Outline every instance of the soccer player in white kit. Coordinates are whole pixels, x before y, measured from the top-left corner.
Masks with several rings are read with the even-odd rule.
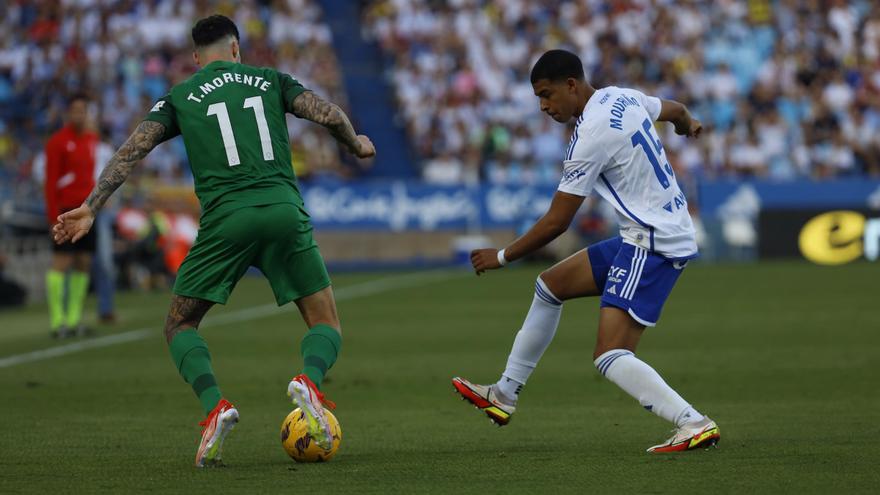
[[[599,372],[637,400],[644,408],[675,424],[675,434],[662,444],[649,448],[647,452],[673,452],[715,445],[721,437],[717,423],[698,412],[662,379],[654,369],[633,354],[645,328],[657,324],[663,305],[688,261],[698,255],[694,227],[687,211],[687,204],[653,126],[654,121],[672,122],[677,134],[697,138],[703,128],[681,103],[647,96],[637,90],[614,87],[595,89],[585,79],[582,63],[575,54],[562,50],[550,50],[540,57],[531,71],[531,81],[542,111],[561,124],[578,119],[564,162],[563,176],[548,211],[528,232],[503,249],[477,249],[470,254],[476,274],[502,267],[535,251],[565,232],[578,209],[592,189],[615,207],[619,217],[620,235],[578,252],[543,272],[537,279],[533,302],[521,329],[517,334],[507,364],[497,384],[477,385],[457,376],[452,383],[459,394],[484,412],[498,425],[506,425],[515,411],[518,395],[557,331],[563,300],[600,295],[600,316],[593,361]]]

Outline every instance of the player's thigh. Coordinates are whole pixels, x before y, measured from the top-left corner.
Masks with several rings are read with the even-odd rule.
[[[540,276],[555,297],[563,301],[586,296],[593,296],[599,293],[590,268],[587,250],[584,249],[575,253],[542,272]]]
[[[595,359],[606,352],[613,349],[627,349],[634,352],[644,331],[645,326],[636,321],[623,309],[611,306],[600,307],[599,327],[597,333],[597,340],[593,358]]]
[[[306,324],[310,328],[320,324],[331,326],[341,332],[341,328],[336,308],[335,301],[331,287],[328,286],[312,294],[300,298],[295,301]]]
[[[75,253],[71,251],[62,251],[57,249],[53,252],[51,264],[51,269],[55,271],[65,272],[71,268],[74,263]]]
[[[82,272],[89,272],[91,268],[92,260],[94,256],[94,251],[83,251],[75,254],[74,258],[73,267],[76,270]]]
[[[178,271],[173,290],[177,295],[225,304],[236,284],[253,263],[259,248],[259,243],[253,228],[249,223],[251,219],[246,213],[247,207],[232,212],[220,218],[208,216],[202,220],[196,241],[185,258]]]
[[[255,264],[269,281],[276,298],[276,302],[281,305],[310,296],[330,286],[330,278],[319,250],[312,236],[312,229],[307,217],[293,204],[278,204],[260,208],[263,220],[276,228],[270,229],[270,234],[263,238]]]
[[[541,278],[556,297],[563,301],[576,298],[600,295],[607,279],[607,272],[620,244],[619,238],[613,238],[593,245],[566,258],[541,274]]]
[[[644,327],[653,327],[658,322],[664,305],[687,262],[670,260],[636,246],[624,244],[621,248],[610,269],[605,289],[601,297],[600,325],[597,339],[596,356],[611,349],[624,348],[634,351]]]

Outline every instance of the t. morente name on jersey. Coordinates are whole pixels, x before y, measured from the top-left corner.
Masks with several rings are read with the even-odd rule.
[[[213,91],[227,83],[237,83],[255,87],[264,92],[268,91],[271,82],[260,76],[256,76],[247,74],[242,74],[235,72],[225,72],[220,76],[216,77],[210,81],[198,86],[201,93],[200,97],[196,97],[191,91],[186,99],[197,102],[201,102],[203,98]]]

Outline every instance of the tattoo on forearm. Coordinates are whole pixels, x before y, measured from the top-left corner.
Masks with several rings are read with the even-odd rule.
[[[161,123],[150,121],[143,121],[136,129],[128,139],[117,151],[104,168],[95,187],[84,203],[94,212],[97,212],[118,187],[125,181],[136,163],[145,157],[154,147],[160,143],[165,131],[165,126]]]
[[[356,150],[358,145],[357,135],[346,114],[335,104],[325,100],[310,91],[306,91],[294,98],[290,105],[290,110],[295,116],[315,122],[327,128],[336,140],[346,146],[352,151]]]
[[[202,299],[173,295],[164,330],[167,342],[170,343],[174,336],[181,331],[189,329],[196,329],[207,312],[215,303]]]

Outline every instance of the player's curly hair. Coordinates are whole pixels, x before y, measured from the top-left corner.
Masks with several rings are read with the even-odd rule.
[[[199,20],[193,27],[191,33],[195,47],[199,48],[211,45],[225,37],[232,36],[238,41],[240,41],[239,31],[234,22],[226,16],[216,14]]]
[[[537,61],[531,71],[530,79],[532,84],[540,80],[545,79],[553,82],[573,78],[579,80],[585,80],[585,76],[583,66],[579,57],[575,53],[560,49],[556,49],[545,52]]]

